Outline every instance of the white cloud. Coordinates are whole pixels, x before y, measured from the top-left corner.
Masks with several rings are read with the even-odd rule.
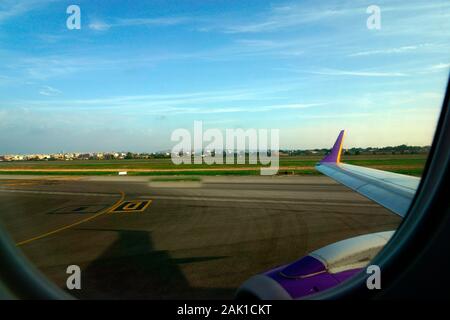
[[[365,56],[383,54],[396,54],[413,51],[421,48],[433,46],[430,44],[417,44],[419,45],[414,45],[404,46],[396,48],[383,49],[377,50],[364,51],[355,53],[349,55],[350,57],[359,56]]]
[[[441,63],[434,65],[429,68],[432,70],[437,70],[446,69],[450,68],[450,63]]]
[[[309,104],[301,103],[295,103],[291,104],[278,104],[258,106],[238,107],[234,107],[212,108],[181,108],[173,109],[169,112],[172,114],[203,114],[226,113],[239,113],[243,112],[254,113],[265,112],[277,110],[286,110],[305,109],[325,105],[325,103],[307,103]]]
[[[8,19],[16,17],[38,8],[45,5],[50,2],[57,1],[55,0],[29,0],[25,1],[21,0],[3,0],[0,4],[0,23]]]
[[[332,19],[352,15],[361,12],[362,8],[353,7],[345,9],[337,8],[337,6],[333,6],[316,8],[307,8],[303,5],[299,5],[297,6],[286,6],[273,8],[267,16],[259,21],[248,23],[235,24],[226,26],[224,30],[225,33],[250,33],[269,32],[315,22],[327,19],[329,21]]]
[[[310,71],[309,73],[322,75],[337,76],[346,76],[369,77],[401,77],[408,76],[407,74],[399,72],[388,72],[366,71],[357,71],[349,70],[327,69],[322,69],[324,70],[314,71]]]
[[[72,54],[40,56],[21,56],[14,52],[7,52],[6,58],[2,61],[4,66],[8,66],[8,69],[13,70],[23,79],[35,79],[44,80],[55,77],[66,77],[75,73],[82,72],[106,70],[116,70],[124,67],[128,68],[132,66],[146,67],[151,66],[158,62],[168,60],[189,58],[189,54],[166,54],[144,55],[134,58],[119,56],[76,56]]]
[[[268,53],[266,54],[275,53],[281,55],[290,55],[295,56],[304,54],[305,42],[300,40],[285,40],[281,41],[277,39],[278,40],[266,39],[239,39],[235,41],[239,47],[235,49],[236,55],[243,54],[249,54],[247,55],[262,53]]]
[[[166,26],[177,25],[185,23],[190,21],[192,19],[185,17],[163,17],[161,18],[134,18],[122,19],[118,19],[117,24],[117,26],[136,26],[145,25],[152,26],[150,25],[161,26]]]
[[[105,22],[97,19],[92,21],[89,25],[89,28],[96,31],[106,31],[111,28],[120,27],[145,26],[172,26],[182,24],[192,20],[186,17],[163,17],[161,18],[122,18],[116,19],[112,22]]]
[[[46,96],[55,96],[60,94],[63,93],[59,90],[49,86],[43,86],[39,92],[39,94]]]
[[[95,20],[97,21],[94,21],[89,24],[89,28],[96,31],[105,31],[110,29],[111,27],[111,25],[101,21]]]
[[[42,110],[77,110],[81,111],[86,110],[108,112],[114,112],[119,111],[123,114],[156,115],[208,114],[235,113],[244,112],[248,113],[267,112],[277,110],[297,110],[322,106],[324,102],[284,103],[263,104],[272,98],[274,93],[289,90],[289,86],[281,85],[265,88],[224,90],[160,95],[156,94],[144,95],[118,96],[94,99],[71,99],[14,101],[9,103],[14,107],[21,107],[25,106]],[[56,96],[62,92],[49,86],[44,86],[39,93],[45,96]]]
[[[346,119],[357,118],[364,118],[373,116],[375,114],[372,112],[352,112],[350,113],[338,113],[340,114],[332,113],[328,114],[328,113],[324,114],[320,114],[308,115],[310,114],[302,115],[297,116],[301,119],[329,119],[333,121],[337,119],[341,119],[342,118]]]

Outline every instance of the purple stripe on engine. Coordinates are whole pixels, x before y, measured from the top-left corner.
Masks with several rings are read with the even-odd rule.
[[[339,283],[334,277],[329,274],[325,272],[314,276],[303,278],[295,279],[287,278],[281,275],[278,269],[266,275],[268,276],[280,284],[289,294],[293,298],[299,298],[322,291],[335,286]]]
[[[326,269],[322,262],[313,257],[309,256],[304,257],[290,264],[286,267],[281,270],[282,274],[288,277],[299,277],[316,273],[325,271]]]
[[[362,270],[360,268],[347,270],[334,274],[327,272],[324,265],[318,260],[310,256],[306,256],[301,259],[289,265],[276,268],[265,273],[265,275],[271,278],[280,284],[289,294],[293,298],[301,298],[331,288],[348,279]]]

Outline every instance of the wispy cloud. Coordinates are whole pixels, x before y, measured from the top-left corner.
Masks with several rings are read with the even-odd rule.
[[[10,105],[16,107],[36,108],[38,110],[76,110],[107,111],[133,114],[160,115],[205,114],[236,113],[245,112],[250,113],[280,110],[296,110],[324,106],[326,102],[303,102],[287,103],[275,102],[271,104],[263,104],[273,97],[273,93],[288,90],[285,86],[275,86],[267,88],[241,89],[184,93],[117,96],[94,99],[34,100],[10,102]],[[60,91],[49,86],[44,86],[39,93],[46,96],[60,95]]]
[[[94,20],[89,24],[89,28],[96,31],[105,31],[109,30],[112,26],[112,25],[107,23],[103,21],[98,20]]]
[[[39,92],[40,95],[49,96],[54,96],[58,95],[62,93],[61,91],[50,86],[43,86]]]
[[[96,64],[97,59],[85,59],[77,57],[51,56],[44,57],[27,57],[20,59],[20,58],[15,61],[12,66],[16,71],[23,72],[21,77],[33,79],[44,80],[54,77],[65,76],[85,70],[97,69],[101,68],[102,64]]]
[[[449,69],[450,67],[450,63],[438,63],[440,64],[432,65],[430,68],[430,70],[436,70]]]
[[[43,42],[49,44],[53,44],[63,40],[67,38],[64,35],[60,34],[38,34],[36,37]]]
[[[210,109],[192,108],[194,109],[181,110],[177,113],[205,114],[214,113],[225,113],[248,112],[256,113],[261,112],[265,112],[279,110],[293,110],[306,109],[325,105],[327,103],[293,103],[291,104],[278,104],[257,106],[245,107],[228,107],[209,110]]]
[[[417,50],[423,48],[431,47],[435,45],[431,44],[426,43],[428,44],[419,44],[415,45],[403,46],[395,48],[380,49],[376,50],[363,51],[354,53],[349,55],[350,57],[361,56],[379,55],[382,54],[398,54]]]
[[[450,63],[438,63],[436,64],[431,65],[421,68],[422,69],[416,71],[417,74],[420,75],[436,74],[440,73],[441,74],[445,74],[445,72],[448,72],[450,68]]]
[[[49,102],[45,101],[29,101],[28,104],[37,106],[41,105],[46,106],[50,106],[54,105],[60,107],[80,107],[108,109],[121,108],[161,108],[161,110],[170,110],[171,107],[207,104],[223,102],[245,101],[252,100],[258,100],[258,96],[263,96],[267,99],[267,94],[276,90],[276,89],[266,91],[264,90],[254,90],[237,89],[233,90],[211,91],[185,93],[163,94],[134,95],[124,96],[115,96],[103,98],[91,99],[80,99],[62,100]]]
[[[264,39],[238,39],[234,42],[238,45],[234,50],[234,56],[238,56],[249,55],[247,56],[262,54],[273,54],[289,56],[297,56],[305,54],[303,47],[305,45],[303,41],[295,40],[288,40],[280,41],[282,40]]]
[[[164,17],[160,18],[119,18],[114,20],[110,22],[106,22],[98,19],[93,19],[89,25],[89,28],[96,31],[106,31],[112,28],[121,27],[146,26],[171,26],[183,24],[188,22],[192,20],[192,19],[185,17]]]
[[[326,104],[324,103],[296,103],[292,104],[274,104],[270,105],[248,106],[234,106],[215,108],[194,107],[176,108],[170,108],[164,111],[164,114],[176,115],[193,114],[204,114],[204,115],[208,114],[235,113],[261,113],[278,110],[295,110],[311,108],[321,106]],[[154,114],[160,114],[162,111],[158,111]],[[149,111],[152,113],[155,111]]]
[[[368,71],[359,71],[349,70],[327,69],[323,69],[321,70],[313,71],[309,71],[309,73],[321,75],[334,76],[345,76],[368,77],[404,77],[409,75],[401,72],[390,72]]]
[[[109,70],[117,70],[123,68],[128,68],[137,66],[142,67],[149,67],[159,62],[169,60],[184,59],[194,57],[187,54],[178,54],[174,53],[147,55],[140,55],[136,54],[132,57],[119,56],[112,54],[101,56],[94,56],[66,54],[62,55],[30,56],[23,56],[19,55],[14,52],[8,52],[3,61],[4,66],[23,79],[30,79],[45,80],[56,77],[64,77],[71,76],[76,73],[83,72]]]
[[[344,119],[346,120],[354,118],[365,118],[370,117],[374,115],[374,113],[370,112],[353,112],[349,113],[343,113],[335,114],[337,113],[323,114],[313,114],[315,115],[307,114],[300,114],[298,117],[302,119],[328,119],[332,120],[337,119]]]
[[[364,0],[359,1],[355,0],[350,2],[335,1],[317,2],[307,2],[300,4],[290,4],[274,7],[258,15],[235,20],[217,19],[196,29],[205,32],[217,31],[230,34],[268,33],[282,31],[308,25],[332,26],[336,30],[347,30],[359,22],[365,26],[365,22],[368,16],[366,10],[370,3]],[[411,0],[406,7],[402,1],[395,1],[379,4],[383,17],[389,17],[389,24],[383,23],[382,36],[397,34],[417,34],[435,36],[442,36],[442,29],[448,26],[449,12],[450,4],[443,1],[435,3]],[[436,28],[437,23],[426,23],[430,21],[442,21],[441,28]]]
[[[347,8],[338,8],[338,6],[333,5],[326,7],[322,6],[314,9],[300,5],[290,5],[286,6],[275,7],[267,14],[258,21],[247,23],[238,23],[226,26],[224,30],[225,33],[253,33],[274,31],[324,20],[326,19],[330,20],[334,18],[344,17],[358,13],[363,12],[364,9],[355,7]]]
[[[47,4],[57,0],[3,0],[0,4],[0,24],[8,19],[16,17],[43,6]]]

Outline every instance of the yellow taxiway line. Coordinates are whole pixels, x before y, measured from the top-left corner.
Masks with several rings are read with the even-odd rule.
[[[110,209],[115,207],[120,203],[124,201],[125,197],[125,193],[121,191],[120,192],[121,196],[119,200],[117,201],[111,206],[105,209],[94,215],[76,222],[68,225],[40,235],[20,242],[16,243],[16,246],[20,246],[29,243],[33,241],[38,240],[43,238],[57,233],[68,229],[89,221],[101,215],[107,213]]]

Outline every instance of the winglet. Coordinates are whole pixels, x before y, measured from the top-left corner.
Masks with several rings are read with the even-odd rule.
[[[323,158],[320,163],[338,163],[340,162],[343,144],[345,130],[341,130],[337,139],[330,153]]]

